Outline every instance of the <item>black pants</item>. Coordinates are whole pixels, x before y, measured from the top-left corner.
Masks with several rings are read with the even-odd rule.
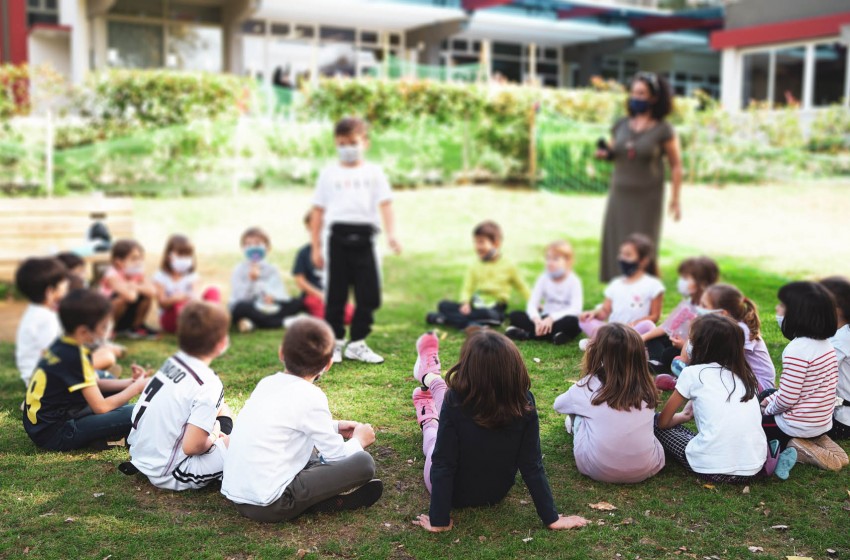
[[[668,370],[673,358],[681,352],[681,350],[675,348],[667,335],[666,334],[649,340],[645,343],[649,356],[649,360],[657,361],[667,366]],[[671,348],[675,350],[676,354],[670,357],[668,351]],[[669,361],[664,362],[669,359]]]
[[[280,307],[278,312],[270,314],[264,313],[256,308],[254,301],[239,301],[231,310],[232,322],[235,326],[242,319],[248,318],[257,328],[264,329],[271,329],[282,328],[283,320],[287,317],[295,315],[304,310],[302,298],[274,302]]]
[[[337,339],[345,338],[345,309],[352,286],[354,291],[355,309],[350,328],[350,340],[355,341],[363,340],[370,334],[375,312],[381,305],[381,289],[379,272],[372,240],[374,232],[373,227],[369,225],[336,224],[332,227],[328,246],[328,271],[325,319],[332,328]]]
[[[521,329],[528,333],[531,338],[537,340],[551,340],[555,334],[561,332],[569,339],[573,339],[581,333],[578,318],[574,316],[564,316],[553,323],[551,332],[544,336],[539,337],[535,335],[536,328],[533,322],[529,316],[525,311],[516,311],[509,314],[509,319],[510,325]]]
[[[117,332],[127,331],[133,329],[139,310],[139,306],[149,299],[147,296],[139,295],[136,300],[136,301],[128,305],[123,315],[115,321],[114,330]],[[112,299],[117,298],[113,294]]]
[[[456,328],[463,329],[474,323],[491,326],[500,326],[504,321],[505,317],[506,305],[502,304],[487,308],[473,308],[467,316],[459,311],[462,304],[443,300],[438,305],[438,311],[443,317],[443,324],[451,326]]]
[[[831,439],[836,440],[841,440],[850,439],[850,426],[844,424],[834,419],[833,420],[833,426],[831,430],[827,434]]]

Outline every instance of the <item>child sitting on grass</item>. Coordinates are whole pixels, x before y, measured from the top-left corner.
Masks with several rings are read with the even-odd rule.
[[[413,400],[417,421],[422,430],[425,486],[431,494],[430,512],[419,516],[417,523],[430,532],[448,531],[454,526],[450,514],[452,508],[493,505],[502,501],[514,484],[518,469],[527,486],[540,518],[549,529],[568,529],[584,526],[588,521],[578,516],[561,516],[557,511],[543,464],[540,446],[539,423],[534,397],[530,391],[530,378],[517,347],[505,336],[492,331],[480,331],[467,338],[462,348],[459,362],[448,371],[446,379],[442,377],[439,356],[439,340],[433,332],[422,335],[416,343],[417,357],[413,375],[421,385],[413,391]]]
[[[255,328],[266,329],[275,329],[282,328],[286,319],[300,313],[303,308],[301,300],[289,298],[278,268],[266,260],[271,247],[270,239],[265,231],[257,227],[251,227],[242,234],[240,242],[245,259],[234,270],[231,277],[231,291],[229,305],[232,317],[232,321],[240,332],[252,332]]]
[[[516,265],[501,254],[503,236],[501,228],[497,223],[488,220],[477,225],[473,231],[474,248],[479,260],[468,268],[461,290],[459,302],[441,301],[438,305],[438,312],[427,314],[426,321],[431,325],[448,325],[462,330],[470,327],[497,326],[502,324],[512,290],[518,290],[525,300],[529,300],[531,294]]]
[[[231,414],[224,400],[223,383],[210,366],[211,362],[225,352],[229,345],[229,315],[221,307],[208,303],[190,302],[183,309],[178,322],[177,338],[180,350],[166,361],[152,378],[132,412],[133,425],[126,442],[130,445],[131,462],[133,466],[147,476],[151,483],[159,488],[176,491],[201,488],[222,477],[224,458],[232,425]]]
[[[154,274],[153,281],[156,287],[157,301],[160,308],[160,325],[163,331],[172,334],[177,332],[179,315],[186,304],[197,297],[197,288],[200,278],[196,271],[194,247],[189,239],[185,235],[176,234],[171,236],[167,241],[159,271]],[[221,296],[217,287],[208,287],[199,295],[202,301],[217,303],[221,302]]]
[[[837,402],[833,416],[833,426],[827,435],[834,440],[850,438],[850,281],[846,278],[835,276],[821,280],[820,284],[826,288],[832,294],[836,301],[837,311],[837,331],[830,341],[835,350],[839,373],[837,389]]]
[[[77,449],[90,444],[118,440],[128,435],[131,425],[132,405],[126,404],[130,399],[142,392],[147,382],[143,371],[135,369],[133,380],[98,379],[90,359],[89,347],[102,344],[110,331],[111,315],[110,302],[103,296],[92,291],[78,290],[68,294],[59,304],[59,316],[65,335],[55,341],[41,359],[28,387],[23,418],[24,427],[31,440],[41,448],[58,451]],[[104,398],[104,393],[112,394]]]
[[[111,263],[100,282],[100,292],[112,302],[112,312],[116,335],[136,339],[146,338],[156,339],[160,333],[144,324],[156,294],[156,289],[151,281],[144,277],[144,249],[136,240],[119,240],[112,246]]]
[[[240,514],[257,521],[278,522],[290,520],[305,512],[327,512],[347,510],[370,506],[381,497],[383,486],[380,480],[374,479],[375,469],[374,459],[363,450],[376,440],[372,425],[345,420],[333,421],[326,395],[313,382],[331,367],[335,341],[333,333],[325,322],[309,317],[296,319],[287,331],[278,354],[286,369],[260,381],[240,412],[230,438],[230,445],[225,461],[221,493],[234,503]]]
[[[567,428],[573,435],[573,447],[577,469],[583,474],[595,480],[614,483],[636,483],[655,475],[665,464],[664,451],[654,434],[655,407],[658,401],[658,394],[647,364],[643,342],[635,330],[619,323],[611,323],[600,328],[587,350],[582,363],[582,379],[554,401],[554,410],[567,416]]]
[[[578,318],[583,306],[583,296],[581,279],[573,272],[573,248],[567,241],[555,241],[548,246],[545,253],[546,269],[538,278],[534,286],[525,311],[516,311],[509,314],[510,325],[504,333],[514,341],[533,340],[549,340],[556,345],[562,345],[574,339],[580,332]]]

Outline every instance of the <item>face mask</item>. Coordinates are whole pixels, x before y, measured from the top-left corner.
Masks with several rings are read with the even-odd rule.
[[[621,259],[617,261],[621,271],[626,277],[630,277],[637,273],[639,268],[639,261],[628,261]]]
[[[784,320],[784,316],[782,315],[777,314],[775,317],[778,325],[781,331],[783,324]]]
[[[127,276],[141,276],[144,272],[144,267],[142,263],[138,265],[126,266],[124,271]]]
[[[260,262],[265,258],[266,254],[266,248],[260,244],[256,246],[250,246],[245,248],[244,252],[246,259],[254,263]]]
[[[490,262],[496,259],[496,258],[499,254],[498,249],[494,248],[489,251],[480,259],[485,262]]]
[[[184,274],[190,271],[194,263],[194,260],[192,256],[180,256],[176,254],[171,254],[169,259],[172,270],[179,274]]]
[[[693,345],[690,340],[689,340],[686,346],[686,354],[690,362],[691,359],[692,360],[693,349]]]
[[[361,161],[363,152],[363,150],[360,144],[353,145],[337,146],[338,157],[343,164],[355,164]]]
[[[696,310],[697,315],[701,316],[718,313],[722,310],[718,309],[709,309],[704,307],[698,306],[697,306],[695,312]]]
[[[680,277],[677,282],[677,291],[684,297],[688,297],[691,295],[690,290],[691,282],[684,277]]]
[[[651,105],[649,101],[640,99],[633,98],[629,98],[628,103],[628,108],[629,114],[633,116],[635,115],[642,114],[646,112],[650,109]]]
[[[554,280],[558,280],[564,277],[567,273],[566,269],[558,268],[554,270],[547,271],[550,278]]]

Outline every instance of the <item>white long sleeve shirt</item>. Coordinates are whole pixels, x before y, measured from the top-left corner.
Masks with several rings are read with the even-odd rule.
[[[581,281],[575,273],[569,272],[566,278],[556,282],[545,271],[537,279],[527,304],[526,312],[530,318],[534,319],[546,314],[556,321],[566,316],[577,316],[583,311],[583,290]]]

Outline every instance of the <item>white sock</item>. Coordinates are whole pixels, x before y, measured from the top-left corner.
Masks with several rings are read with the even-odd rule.
[[[436,379],[441,378],[441,376],[437,374],[433,373],[427,373],[424,377],[423,375],[422,384],[426,386],[426,387],[430,387],[430,384]]]

